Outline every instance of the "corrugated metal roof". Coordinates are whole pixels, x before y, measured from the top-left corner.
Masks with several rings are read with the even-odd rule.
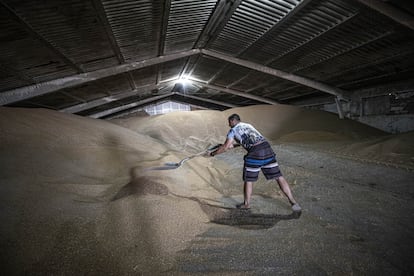
[[[194,98],[174,96],[179,99],[202,105],[200,99],[212,99],[211,106],[217,108],[217,102],[224,102],[223,109],[231,105],[243,105],[278,102],[303,105],[307,101],[333,101],[339,95],[350,95],[356,91],[371,89],[378,91],[376,83],[394,83],[404,88],[413,87],[414,29],[405,18],[413,18],[412,11],[394,1],[385,4],[386,10],[378,11],[376,7],[361,0],[204,0],[64,0],[1,0],[0,8],[0,105],[43,107],[55,109],[76,110],[85,115],[134,100],[170,93],[176,88],[169,81],[185,76],[198,81],[185,91]]]

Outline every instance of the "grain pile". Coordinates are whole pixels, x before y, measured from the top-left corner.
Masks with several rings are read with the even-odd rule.
[[[273,143],[300,143],[338,154],[355,158],[377,160],[386,164],[397,164],[413,169],[413,133],[389,136],[377,130],[349,120],[340,120],[333,114],[280,105],[276,106],[255,106],[228,110],[224,112],[210,111],[179,112],[150,117],[132,117],[110,121],[104,121],[42,109],[0,108],[0,188],[2,263],[6,265],[4,272],[29,273],[75,274],[84,272],[123,274],[135,272],[148,273],[166,271],[172,267],[176,252],[185,248],[187,242],[206,229],[209,218],[199,205],[200,201],[227,207],[232,204],[222,199],[241,193],[240,180],[242,149],[236,149],[232,159],[199,157],[193,159],[178,169],[161,171],[148,169],[169,162],[175,162],[223,141],[228,130],[227,117],[233,113],[238,113],[244,121],[252,123]]]

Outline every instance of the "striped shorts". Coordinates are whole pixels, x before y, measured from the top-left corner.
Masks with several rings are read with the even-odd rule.
[[[268,142],[264,142],[260,144],[251,148],[248,153],[244,158],[243,181],[254,182],[258,180],[258,176],[260,171],[262,171],[267,180],[277,178],[283,175],[281,172],[278,165],[275,154],[272,149]]]

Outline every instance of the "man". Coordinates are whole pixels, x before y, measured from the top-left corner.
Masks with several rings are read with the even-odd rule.
[[[235,141],[248,151],[244,158],[243,178],[244,184],[244,202],[238,205],[237,208],[246,209],[250,209],[251,198],[253,186],[253,182],[257,181],[260,170],[261,170],[267,179],[275,179],[283,192],[287,197],[291,205],[294,212],[300,212],[301,208],[293,197],[288,183],[284,177],[283,177],[278,165],[275,154],[267,140],[251,125],[240,121],[240,116],[237,114],[232,114],[228,119],[230,129],[224,144],[217,149],[209,153],[210,156],[214,156],[222,153],[233,147]]]

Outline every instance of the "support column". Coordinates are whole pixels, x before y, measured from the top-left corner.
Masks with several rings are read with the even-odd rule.
[[[342,106],[342,105],[339,98],[337,97],[335,97],[335,101],[336,103],[339,116],[340,119],[344,119],[343,111]]]

